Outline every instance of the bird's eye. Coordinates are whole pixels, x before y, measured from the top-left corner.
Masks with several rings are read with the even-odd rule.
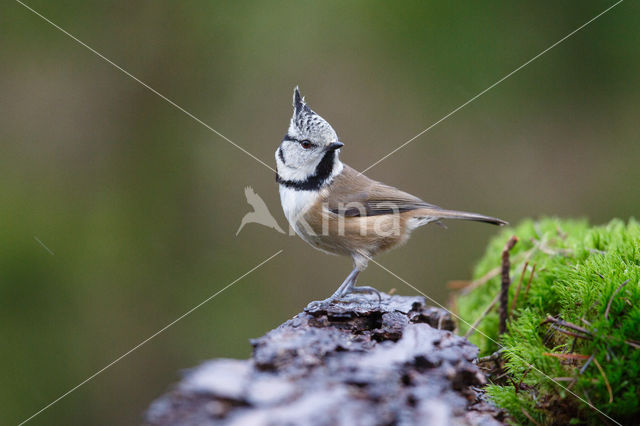
[[[314,145],[308,140],[304,140],[300,142],[300,144],[304,149],[308,149],[312,147]]]

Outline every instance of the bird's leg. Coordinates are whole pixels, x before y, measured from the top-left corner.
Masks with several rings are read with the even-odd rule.
[[[350,292],[360,271],[356,267],[347,277],[344,281],[332,296],[324,300],[311,302],[309,306],[314,307],[322,306],[323,304],[332,303],[341,298],[346,293]]]
[[[352,282],[349,286],[345,287],[342,293],[342,297],[346,296],[351,293],[358,294],[370,294],[374,293],[378,297],[379,305],[382,303],[382,298],[380,292],[376,289],[372,287],[368,286],[356,286],[357,273]],[[370,259],[370,254],[354,253],[353,255],[354,267],[359,271],[363,271],[367,266]]]
[[[354,269],[347,277],[344,281],[332,296],[327,300],[334,300],[339,298],[351,292],[354,285],[356,281],[357,277],[360,272],[358,268],[354,268]]]
[[[330,300],[334,300],[342,298],[352,293],[369,294],[374,293],[378,296],[379,304],[381,304],[381,296],[378,290],[372,287],[368,286],[356,286],[357,277],[361,271],[356,267],[349,275],[343,283],[330,299]]]
[[[355,267],[332,296],[322,301],[317,301],[313,302],[308,306],[313,307],[317,307],[327,303],[333,303],[340,300],[353,293],[368,294],[374,293],[378,296],[379,304],[381,304],[381,296],[378,290],[372,287],[366,286],[355,286],[356,281],[361,269],[357,267]],[[346,303],[349,300],[345,300]]]

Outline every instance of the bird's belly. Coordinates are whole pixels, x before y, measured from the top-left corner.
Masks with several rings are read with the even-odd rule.
[[[403,244],[407,241],[411,230],[409,224],[410,214],[402,213],[398,215],[383,215],[364,217],[347,217],[331,212],[323,202],[325,197],[314,191],[298,191],[280,185],[280,192],[282,205],[285,215],[294,231],[305,241],[316,249],[333,254],[344,255],[352,255],[356,253],[364,253],[370,256]]]
[[[341,216],[331,212],[324,208],[317,208],[313,207],[304,217],[304,223],[298,223],[299,235],[312,246],[320,250],[339,255],[352,255],[356,253],[363,253],[368,256],[372,256],[405,243],[409,237],[410,231],[407,227],[407,222],[403,216],[386,215],[363,217],[349,217]]]

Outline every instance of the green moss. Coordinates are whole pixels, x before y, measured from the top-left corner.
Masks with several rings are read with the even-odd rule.
[[[604,226],[590,227],[586,221],[544,219],[536,222],[528,220],[513,228],[508,228],[489,243],[485,256],[479,261],[474,274],[475,281],[485,276],[501,264],[501,252],[508,238],[515,234],[520,240],[511,252],[511,270],[512,284],[509,290],[509,305],[520,286],[516,305],[511,314],[506,333],[498,337],[498,316],[497,307],[488,313],[469,340],[480,347],[482,357],[501,348],[507,374],[506,378],[494,378],[494,383],[488,387],[488,393],[498,405],[506,409],[517,423],[532,423],[524,411],[538,423],[577,423],[600,424],[604,417],[588,405],[586,400],[618,422],[630,423],[640,415],[640,349],[628,344],[640,341],[640,225],[633,219],[627,224],[617,219]],[[497,275],[457,299],[457,306],[462,318],[470,324],[480,317],[499,291],[501,278]],[[577,338],[543,323],[548,315],[586,329],[589,338]],[[534,264],[536,269],[527,292],[527,286]],[[564,389],[549,378],[561,378]],[[581,369],[592,355],[597,362],[591,360],[581,374]],[[462,334],[468,330],[468,324],[461,323]],[[605,318],[609,299],[611,303],[609,313]],[[525,261],[529,265],[523,274]],[[558,353],[562,358],[549,355]]]

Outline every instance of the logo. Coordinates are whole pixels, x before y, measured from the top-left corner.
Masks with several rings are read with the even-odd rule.
[[[332,208],[326,203],[321,204],[322,214],[321,226],[314,230],[306,220],[306,214],[313,203],[299,209],[294,216],[295,230],[289,225],[289,235],[292,236],[298,233],[313,237],[318,235],[325,236],[331,235],[344,236],[348,234],[353,235],[357,233],[362,236],[371,235],[381,237],[400,236],[403,228],[398,205],[392,202],[378,202],[373,205],[378,213],[371,215],[368,209],[373,207],[359,202],[352,202],[348,203],[338,203],[337,208]],[[236,233],[236,237],[247,224],[255,223],[273,229],[282,234],[286,234],[271,213],[265,202],[251,187],[247,186],[244,191],[247,203],[253,207],[253,211],[245,214]],[[421,219],[426,223],[434,219],[429,217]],[[350,221],[348,232],[346,220]]]
[[[253,211],[246,214],[242,219],[239,227],[236,233],[236,237],[247,223],[255,223],[274,229],[280,233],[285,234],[269,210],[263,199],[254,191],[252,187],[248,186],[244,190],[247,203],[253,207]]]

